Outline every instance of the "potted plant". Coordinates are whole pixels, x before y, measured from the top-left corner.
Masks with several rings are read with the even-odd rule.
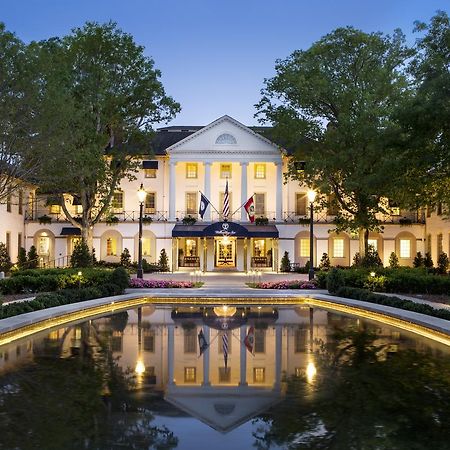
[[[39,217],[38,218],[38,222],[41,224],[50,224],[52,221],[51,217],[45,214]]]
[[[267,217],[259,217],[255,219],[255,225],[268,225],[269,220],[268,219]]]
[[[107,216],[105,220],[106,224],[110,226],[117,224],[119,222],[119,218],[117,216],[111,215],[112,216]]]
[[[299,224],[304,225],[308,225],[310,223],[310,219],[305,217],[300,217],[298,220]]]
[[[195,224],[197,220],[196,218],[191,216],[192,215],[187,215],[189,216],[185,216],[182,220],[182,223],[185,225],[193,225]]]
[[[412,225],[412,221],[411,219],[406,217],[403,217],[399,219],[399,222],[400,226],[408,226]]]
[[[144,217],[143,215],[142,222],[144,225],[148,225],[152,223],[153,221],[152,217],[147,215],[145,215]]]

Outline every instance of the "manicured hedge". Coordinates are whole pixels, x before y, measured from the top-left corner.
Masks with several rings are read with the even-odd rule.
[[[129,276],[125,269],[118,268],[113,271],[109,271],[109,280],[98,285],[81,288],[64,289],[54,292],[39,294],[34,300],[27,302],[18,302],[6,305],[0,307],[0,319],[14,316],[20,314],[62,305],[80,302],[97,298],[105,297],[122,294],[124,290],[129,284]]]
[[[376,294],[368,290],[344,286],[344,287],[339,288],[336,294],[337,296],[359,300],[382,305],[394,307],[427,315],[448,320],[450,320],[450,310],[442,309],[437,309],[427,304],[418,303],[408,300],[401,299],[394,296],[388,296],[380,294]]]

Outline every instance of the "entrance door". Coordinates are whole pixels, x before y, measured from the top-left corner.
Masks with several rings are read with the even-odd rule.
[[[236,238],[222,237],[224,238],[217,238],[215,241],[215,266],[218,268],[236,268]]]

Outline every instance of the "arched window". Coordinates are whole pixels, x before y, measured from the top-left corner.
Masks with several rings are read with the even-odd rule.
[[[235,145],[238,143],[237,142],[234,136],[228,133],[224,133],[217,137],[215,144],[224,145]]]

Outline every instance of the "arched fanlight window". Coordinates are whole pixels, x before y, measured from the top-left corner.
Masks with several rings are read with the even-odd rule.
[[[224,133],[217,137],[215,144],[224,145],[233,145],[237,144],[237,142],[234,136],[230,134],[226,133]]]

